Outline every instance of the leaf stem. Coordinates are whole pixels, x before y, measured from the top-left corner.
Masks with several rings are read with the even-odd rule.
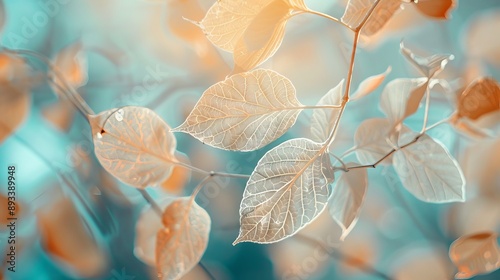
[[[198,264],[200,267],[205,273],[209,278],[211,280],[216,280],[216,278],[214,276],[202,262],[200,261]]]
[[[160,218],[161,219],[163,215],[163,212],[161,208],[156,202],[146,189],[138,189],[138,190],[146,201],[149,203],[153,210],[157,213]]]
[[[203,187],[205,183],[213,177],[214,176],[208,175],[210,176],[207,176],[198,183],[198,184],[193,191],[190,198],[190,203],[192,203],[199,192]]]
[[[306,10],[305,13],[307,13],[319,16],[330,20],[342,25],[343,26],[352,31],[354,31],[352,28],[340,20],[334,17],[327,14],[322,13],[317,11],[311,10]]]
[[[236,178],[241,178],[245,179],[250,177],[250,175],[242,174],[227,173],[223,172],[213,171],[209,171],[193,166],[189,164],[177,161],[175,162],[171,162],[175,165],[188,169],[192,171],[212,177],[215,176],[227,177]]]

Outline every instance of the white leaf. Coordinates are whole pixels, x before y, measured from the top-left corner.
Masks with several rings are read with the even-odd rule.
[[[434,55],[427,57],[423,57],[416,55],[409,49],[404,46],[403,42],[401,42],[400,47],[401,51],[404,56],[414,67],[418,69],[420,73],[426,77],[431,78],[443,71],[445,67],[450,61],[454,59],[454,56],[450,54],[440,54]]]
[[[354,140],[356,147],[356,155],[361,164],[374,164],[388,154],[393,150],[393,145],[390,145],[387,140],[392,126],[390,121],[386,119],[376,118],[372,119],[369,119],[360,124],[354,136]],[[392,156],[390,156],[380,163],[384,164],[391,164]],[[404,125],[400,128],[403,134],[411,130]],[[399,143],[393,143],[395,147]]]
[[[361,169],[354,169],[344,173],[340,176],[333,190],[333,194],[329,201],[328,206],[329,212],[332,217],[341,228],[342,230],[342,234],[340,238],[343,241],[353,228],[357,221],[368,186],[368,176],[366,167]],[[353,164],[348,164],[348,166],[353,166]]]
[[[271,243],[279,241],[294,234],[299,230],[314,220],[325,208],[329,195],[329,185],[334,179],[333,169],[328,155],[324,153],[326,148],[321,145],[310,140],[301,138],[287,141],[267,152],[259,162],[248,181],[240,208],[240,233],[234,244],[247,241],[258,243]]]
[[[388,74],[392,71],[392,67],[390,66],[389,66],[384,73],[377,75],[369,77],[362,82],[360,84],[358,88],[354,94],[352,95],[350,99],[354,101],[362,98],[368,95],[378,88],[383,82]]]
[[[179,279],[196,266],[201,259],[207,247],[210,232],[211,220],[207,212],[188,197],[184,197],[176,200],[168,206],[163,215],[162,222],[165,227],[158,232],[156,247],[156,259],[158,274],[158,278],[165,280],[175,280]]]
[[[467,279],[482,274],[490,273],[500,268],[500,249],[497,240],[497,234],[493,232],[483,232],[461,237],[451,244],[449,254],[451,259],[457,267],[459,271],[455,276],[458,279]]]
[[[295,122],[303,106],[296,98],[294,86],[287,78],[271,70],[258,69],[253,71],[234,75],[225,80],[214,85],[205,91],[193,110],[182,125],[173,130],[188,133],[206,144],[222,149],[244,151],[252,151],[263,147],[284,134]]]
[[[98,115],[88,118],[91,124],[94,142],[95,153],[102,166],[111,174],[123,182],[138,188],[143,188],[161,184],[169,177],[176,161],[174,154],[176,147],[176,140],[169,127],[155,112],[147,108],[130,106],[106,111]]]
[[[429,83],[427,78],[412,79],[400,78],[392,81],[386,86],[381,96],[381,108],[391,122],[395,127],[401,123],[408,117],[416,112],[427,89]]]
[[[313,112],[311,122],[311,139],[316,142],[321,143],[327,140],[330,132],[339,120],[340,114],[340,108],[338,109],[315,109]],[[332,89],[325,95],[321,98],[317,105],[319,106],[326,105],[341,105],[342,101],[343,93],[343,86],[344,80],[342,80],[336,87]]]
[[[461,170],[458,164],[443,146],[424,134],[419,138],[417,142],[395,152],[393,156],[394,167],[402,182],[404,187],[417,198],[427,202],[439,203],[461,201],[465,201],[465,180]],[[414,138],[414,134],[410,133],[401,138],[406,138],[408,144]]]

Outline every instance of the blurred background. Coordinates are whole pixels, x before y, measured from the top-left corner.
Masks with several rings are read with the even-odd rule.
[[[500,137],[475,138],[444,124],[429,134],[444,144],[461,164],[467,180],[467,199],[466,203],[430,204],[419,201],[404,190],[392,167],[382,166],[369,171],[369,191],[357,225],[344,242],[339,241],[341,231],[326,212],[296,236],[272,245],[243,244],[231,245],[239,232],[239,206],[245,184],[245,180],[214,180],[204,187],[197,199],[199,205],[208,211],[212,219],[212,229],[208,248],[202,260],[205,267],[218,279],[453,279],[455,269],[448,257],[448,246],[459,236],[484,230],[500,232]],[[2,261],[3,278],[13,280],[102,279],[125,280],[156,279],[155,268],[147,265],[147,257],[137,245],[136,234],[149,230],[137,222],[147,203],[137,190],[119,182],[105,172],[94,157],[89,124],[67,101],[60,100],[45,78],[46,66],[31,57],[28,61],[34,72],[32,79],[36,80],[29,96],[29,111],[19,128],[0,144],[0,196],[6,196],[7,165],[16,165],[17,197],[20,207],[17,231],[17,269],[15,273],[8,272],[6,263]],[[229,75],[232,68],[232,56],[214,48],[198,29],[182,17],[199,21],[214,1],[149,0],[4,0],[2,47],[30,50],[48,57],[64,70],[64,55],[77,48],[83,71],[65,72],[82,97],[95,112],[127,105],[143,106],[153,109],[172,127],[180,125],[205,89]],[[384,72],[391,65],[392,71],[384,83],[399,77],[419,77],[418,73],[399,53],[399,44],[403,39],[406,46],[424,56],[440,53],[451,53],[456,57],[439,77],[449,81],[453,88],[460,89],[482,75],[500,80],[500,2],[496,0],[460,0],[447,21],[428,18],[407,4],[375,38],[362,42],[354,71],[354,89],[366,77]],[[261,67],[275,70],[292,80],[302,104],[313,105],[346,75],[352,35],[340,26],[314,15],[298,15],[289,22],[283,46]],[[302,113],[294,127],[276,142],[259,151],[247,153],[221,151],[205,145],[188,135],[176,134],[182,158],[203,169],[249,174],[266,151],[291,137],[309,137],[309,121],[312,111]],[[383,116],[378,105],[383,85],[374,94],[348,105],[333,151],[339,155],[352,146],[354,133],[362,120]],[[201,177],[187,172],[175,172],[176,176],[161,186],[149,191],[160,202],[165,195],[189,195]],[[456,106],[453,100],[437,90],[433,95],[429,122],[433,123],[450,115]],[[322,1],[306,0],[310,8],[341,18],[347,1],[342,0]],[[408,119],[407,124],[416,130],[421,128],[423,111]],[[209,279],[199,265],[184,279]],[[2,223],[0,249],[3,258],[8,233]],[[500,279],[500,271],[473,279]]]

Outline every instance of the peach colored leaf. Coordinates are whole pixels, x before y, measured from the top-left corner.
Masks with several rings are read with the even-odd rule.
[[[325,147],[308,139],[301,138],[287,141],[268,151],[259,162],[248,180],[240,207],[240,232],[238,237],[232,245],[242,242],[271,243],[279,241],[295,234],[302,228],[311,222],[325,209],[330,192],[328,185],[334,180],[333,168],[330,161],[329,155],[324,153]]]
[[[73,123],[75,109],[69,100],[61,99],[56,102],[57,103],[50,104],[42,109],[42,114],[47,121],[48,121],[55,127],[61,131],[67,132],[71,127],[72,121]]]
[[[338,179],[336,185],[334,186],[332,196],[329,200],[328,205],[329,213],[342,230],[342,234],[340,238],[343,241],[353,228],[357,222],[361,208],[368,186],[368,178],[367,169],[363,168],[364,169],[355,169],[342,173]],[[356,166],[357,164],[349,163],[348,166]]]
[[[387,22],[391,19],[394,14],[400,10],[401,0],[380,0],[380,2],[374,10],[372,14],[365,24],[361,32],[362,35],[367,36],[371,36],[375,34],[386,25]],[[375,4],[376,0],[349,0],[346,10],[341,19],[342,22],[354,29],[357,29],[367,15],[373,5]]]
[[[461,201],[465,201],[465,179],[458,163],[440,143],[436,142],[430,137],[424,134],[415,143],[408,146],[395,152],[393,156],[393,161],[394,167],[405,188],[417,198],[426,202],[439,203]],[[402,136],[401,142],[408,143],[416,137],[413,132]]]
[[[164,227],[161,218],[150,205],[146,205],[143,210],[142,210],[135,227],[136,234],[134,247],[134,255],[144,263],[154,267],[156,264],[156,238],[159,231]],[[163,211],[175,200],[175,197],[169,197],[165,197],[158,203]]]
[[[497,240],[497,234],[493,232],[483,232],[460,237],[451,244],[449,254],[450,258],[458,269],[460,271],[454,276],[458,279],[467,279],[482,274],[490,273],[500,268],[500,249]]]
[[[32,82],[28,72],[27,65],[22,59],[8,55],[9,54],[0,53],[0,136],[0,143],[2,142],[18,128],[28,115],[30,106],[31,99],[29,93]]]
[[[70,198],[59,198],[59,199],[46,208],[38,211],[37,216],[37,222],[42,243],[44,248],[50,256],[54,257],[57,263],[62,263],[64,267],[68,267],[74,274],[75,270],[83,279],[93,278],[103,273],[107,265],[107,259],[105,254],[99,245],[92,236],[88,233],[88,225],[85,224]]]
[[[381,108],[391,122],[396,126],[403,122],[408,117],[415,113],[417,111],[421,101],[427,89],[429,82],[427,78],[410,79],[400,78],[390,82],[385,88],[381,96]]]
[[[179,279],[192,269],[201,259],[206,249],[208,244],[211,221],[210,217],[206,211],[188,197],[185,197],[177,199],[168,206],[163,215],[162,220],[164,228],[158,231],[156,246],[156,258],[158,277],[163,280],[170,280]]]
[[[173,130],[188,133],[204,143],[221,149],[247,151],[259,149],[280,137],[294,124],[303,106],[296,98],[295,89],[291,82],[285,77],[271,70],[258,69],[253,71],[234,75],[214,85],[207,89],[183,124]]]
[[[499,110],[500,110],[500,86],[493,78],[482,78],[475,81],[464,90],[460,96],[458,102],[458,112],[459,116],[466,117],[470,119],[475,120],[486,114]]]
[[[74,88],[78,88],[86,84],[88,79],[88,72],[87,59],[83,52],[83,46],[81,42],[77,42],[62,49],[56,56],[54,60],[55,67],[60,71],[67,82]],[[55,87],[54,91],[59,91],[59,89]],[[61,82],[56,79],[56,81],[59,85]]]
[[[431,17],[439,19],[448,19],[450,14],[451,10],[455,8],[457,4],[457,0],[433,0],[429,1],[421,0],[419,1],[413,0],[416,5],[417,9],[425,15]]]
[[[174,166],[177,161],[174,155],[176,148],[176,140],[169,127],[155,112],[147,108],[130,106],[117,109],[112,109],[90,117],[96,156],[104,169],[121,181],[137,188],[158,185],[165,181],[170,176]]]
[[[388,154],[393,150],[393,146],[388,142],[389,134],[391,130],[392,124],[389,120],[380,118],[375,118],[373,119],[369,119],[360,124],[354,136],[354,142],[356,146],[356,154],[359,161],[363,164],[374,164]],[[392,160],[392,155],[380,163],[385,164],[391,164]],[[403,125],[401,129],[402,134],[409,132],[411,130]],[[395,147],[398,143],[394,143]]]
[[[302,0],[256,0],[252,1],[240,0],[222,0],[216,2],[209,10],[204,18],[199,24],[204,31],[208,39],[214,44],[222,49],[233,53],[236,66],[241,70],[249,70],[262,63],[274,54],[281,44],[284,34],[286,22],[292,16],[294,11],[307,11],[307,8]]]
[[[423,75],[426,77],[431,78],[437,75],[442,71],[443,71],[445,67],[450,61],[454,59],[454,56],[450,54],[438,54],[427,57],[423,57],[416,55],[409,49],[404,46],[403,42],[400,42],[400,48],[401,52],[406,59]]]
[[[389,66],[384,73],[383,73],[369,77],[362,82],[360,84],[358,88],[355,93],[354,93],[350,99],[354,101],[362,98],[368,95],[378,88],[383,82],[388,74],[392,71],[392,67],[390,66]]]
[[[327,140],[331,131],[335,125],[339,120],[340,112],[340,108],[338,109],[314,109],[311,120],[311,139],[316,142],[321,143]],[[317,105],[319,106],[326,105],[341,105],[343,94],[343,86],[344,80],[342,80],[337,86],[332,89],[325,95],[320,99]]]

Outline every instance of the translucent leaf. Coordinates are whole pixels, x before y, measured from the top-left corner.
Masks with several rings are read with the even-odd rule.
[[[490,232],[484,232],[465,236],[462,236],[451,244],[449,254],[452,261],[457,267],[459,271],[455,276],[458,279],[466,279],[471,278],[477,275],[490,273],[500,268],[500,249],[497,242],[497,237],[496,233]]]
[[[417,9],[425,15],[431,17],[441,19],[448,19],[450,13],[452,9],[456,7],[456,0],[433,0],[429,1],[421,0],[419,1],[415,1]]]
[[[394,167],[402,182],[404,187],[418,199],[428,202],[439,203],[461,201],[465,201],[465,180],[461,170],[458,164],[443,146],[424,134],[419,138],[417,142],[395,152],[393,156]],[[408,143],[416,136],[411,133],[401,137],[406,139],[400,141]]]
[[[361,164],[374,164],[392,151],[393,147],[387,140],[392,126],[391,122],[387,119],[376,118],[372,119],[369,119],[360,124],[354,136],[354,140],[356,147],[356,155]],[[385,164],[391,164],[392,160],[392,155],[380,163]],[[402,135],[410,131],[410,129],[403,125],[401,129]],[[394,143],[396,146],[398,143]]]
[[[176,140],[169,127],[155,112],[147,108],[130,106],[106,111],[98,115],[90,117],[96,156],[104,169],[121,181],[138,188],[162,184],[170,175],[174,166],[177,161],[174,155],[176,147]]]
[[[458,112],[460,116],[475,120],[488,113],[500,110],[500,86],[493,78],[482,78],[475,81],[464,90],[460,96],[458,102]]]
[[[380,0],[380,2],[374,10],[371,16],[366,23],[362,30],[362,35],[371,36],[375,34],[385,26],[385,25],[400,8],[401,0]],[[352,28],[357,28],[362,22],[373,5],[375,4],[376,0],[349,0],[346,10],[341,20]]]
[[[204,143],[218,148],[230,150],[249,151],[258,149],[275,140],[286,132],[295,122],[302,106],[296,98],[294,86],[287,78],[271,70],[258,69],[253,71],[234,75],[225,80],[214,85],[205,91],[193,110],[182,125],[173,130],[188,133]]]
[[[92,236],[89,235],[88,226],[84,224],[79,213],[69,198],[63,198],[53,202],[48,208],[40,210],[37,214],[39,231],[44,249],[59,263],[73,271],[77,271],[78,275],[84,278],[92,278],[98,275],[104,271],[107,265],[107,261],[106,257]]]
[[[393,67],[389,66],[384,73],[383,73],[369,77],[362,82],[360,84],[358,88],[355,93],[351,96],[350,100],[357,100],[364,97],[368,95],[378,88],[383,82],[388,74],[391,72],[392,68]]]
[[[81,42],[77,42],[66,47],[61,50],[56,56],[54,60],[55,67],[60,71],[67,82],[74,88],[78,88],[86,84],[88,80],[88,72],[87,59],[83,52],[83,46]],[[59,91],[59,89],[55,88],[54,91]],[[61,82],[55,80],[59,83]]]
[[[314,220],[325,208],[329,195],[329,185],[334,179],[333,169],[328,154],[324,153],[325,148],[320,144],[304,138],[288,140],[267,152],[259,162],[247,182],[240,208],[240,234],[233,244],[242,242],[271,243],[279,241],[294,234],[299,230]]]
[[[208,39],[214,44],[220,48],[229,52],[233,52],[235,63],[239,70],[249,70],[262,63],[275,53],[281,44],[284,34],[286,22],[292,15],[293,11],[304,11],[308,10],[302,0],[256,0],[252,1],[240,0],[222,0],[216,2],[209,10],[200,24]]]
[[[356,224],[367,189],[368,183],[368,178],[367,169],[363,168],[364,169],[354,169],[341,174],[333,190],[332,196],[329,201],[328,206],[329,212],[332,217],[341,228],[342,230],[341,240],[344,240]],[[353,166],[356,164],[348,164],[348,166]]]
[[[340,109],[315,109],[313,112],[311,122],[311,139],[316,142],[321,143],[327,140],[331,131],[335,125],[339,120],[340,113]],[[336,87],[332,89],[325,95],[320,99],[317,105],[319,106],[324,105],[341,105],[342,101],[343,93],[343,86],[344,80],[342,80]]]
[[[158,233],[163,227],[162,220],[161,218],[150,205],[146,205],[140,215],[136,224],[135,230],[136,230],[135,244],[134,253],[137,258],[149,265],[154,267],[156,264],[156,238]],[[176,199],[173,197],[165,197],[158,203],[163,211]]]
[[[158,277],[163,280],[179,279],[193,268],[201,259],[207,247],[211,223],[210,217],[206,211],[188,197],[177,199],[168,206],[163,215],[162,221],[165,228],[158,231],[156,247],[156,260],[158,273]]]
[[[420,73],[426,77],[431,78],[435,76],[441,72],[449,62],[454,59],[454,56],[450,54],[440,54],[434,55],[427,57],[423,57],[416,55],[409,49],[404,46],[403,42],[400,43],[400,48],[403,55]]]
[[[408,117],[416,112],[425,93],[429,83],[426,78],[412,79],[400,78],[392,81],[386,86],[381,96],[381,108],[388,118],[395,126],[403,122]]]
[[[30,103],[29,88],[31,83],[30,78],[27,74],[26,64],[21,59],[5,54],[0,54],[0,139],[0,144],[17,129],[25,119],[29,112]]]

